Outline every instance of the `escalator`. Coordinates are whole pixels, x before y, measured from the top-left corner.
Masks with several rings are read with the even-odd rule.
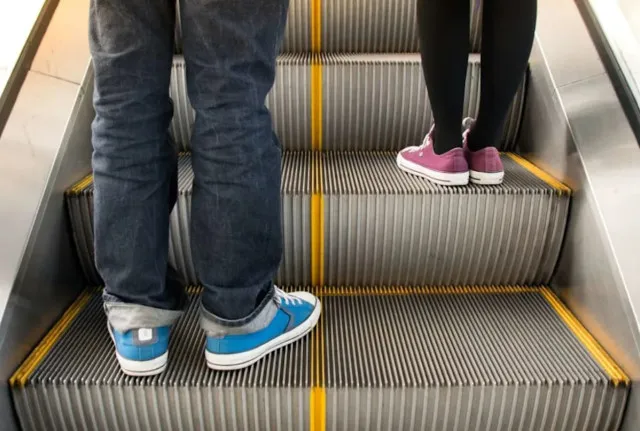
[[[503,185],[445,188],[399,171],[394,163],[397,150],[421,141],[432,120],[420,66],[412,0],[357,2],[292,0],[275,86],[266,100],[283,147],[282,188],[284,256],[276,282],[290,290],[310,290],[323,300],[323,316],[311,336],[274,353],[246,370],[218,373],[207,369],[203,356],[204,336],[198,327],[197,302],[200,291],[190,253],[189,225],[192,182],[189,141],[194,115],[187,98],[179,28],[170,90],[175,109],[171,130],[179,152],[179,198],[171,217],[169,260],[189,284],[187,311],[175,327],[168,370],[156,377],[130,378],[119,372],[100,299],[101,280],[93,264],[92,204],[93,188],[91,174],[68,189],[66,200],[75,246],[88,286],[11,377],[10,385],[19,421],[26,430],[249,430],[362,430],[615,430],[621,425],[631,381],[549,287],[562,248],[573,190],[517,154],[528,81],[525,76],[506,119],[502,144],[505,178]],[[472,11],[469,64],[465,97],[465,115],[474,116],[479,107],[481,58],[479,36],[481,9],[475,1]]]

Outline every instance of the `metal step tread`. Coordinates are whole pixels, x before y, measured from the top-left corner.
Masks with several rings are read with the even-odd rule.
[[[630,383],[625,374],[548,288],[511,286],[463,287],[312,288],[323,302],[323,315],[317,329],[308,337],[269,356],[253,366],[237,372],[213,372],[206,367],[203,355],[204,337],[198,326],[199,288],[190,288],[187,309],[171,336],[169,368],[160,376],[140,378],[120,374],[107,329],[98,288],[83,293],[10,380],[19,418],[32,429],[137,429],[219,429],[286,429],[308,429],[312,423],[319,429],[343,429],[348,423],[360,429],[399,423],[401,429],[469,429],[468,424],[483,424],[479,429],[512,429],[520,423],[527,429],[615,429],[622,415]]]
[[[419,54],[321,54],[302,53],[280,55],[274,85],[266,99],[266,105],[270,110],[275,130],[285,150],[398,150],[409,144],[419,144],[432,123],[432,113],[424,80]],[[195,115],[189,101],[186,80],[186,65],[183,57],[175,56],[169,92],[174,102],[174,113],[170,132],[180,151],[189,151]],[[481,74],[481,55],[471,54],[468,59],[463,116],[476,117],[480,106]],[[525,102],[526,75],[523,80],[506,117],[501,144],[501,150],[512,151],[518,136]]]
[[[472,185],[456,188],[442,187],[400,171],[396,165],[394,152],[284,152],[282,167],[282,212],[284,243],[284,254],[277,282],[286,285],[345,285],[538,284],[546,284],[551,277],[563,238],[568,214],[571,190],[561,183],[515,154],[503,155],[506,172],[504,184],[493,187]],[[190,248],[190,212],[193,175],[189,154],[183,154],[179,160],[179,194],[177,204],[171,216],[169,260],[189,284],[198,284]],[[88,176],[69,190],[66,197],[76,248],[89,283],[100,286],[102,282],[95,269],[93,254],[93,183]]]

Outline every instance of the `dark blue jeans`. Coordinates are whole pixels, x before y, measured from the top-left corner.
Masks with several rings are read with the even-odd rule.
[[[284,29],[289,0],[180,0],[180,10],[189,97],[196,114],[191,146],[195,177],[192,200],[191,243],[196,272],[204,288],[202,303],[207,315],[233,325],[248,321],[260,312],[272,295],[272,283],[281,259],[280,181],[281,151],[264,99],[274,83],[275,63]],[[173,111],[169,90],[174,41],[175,0],[92,0],[90,11],[90,45],[95,73],[93,143],[95,250],[97,268],[105,282],[105,303],[113,306],[111,319],[120,330],[143,326],[158,326],[174,321],[179,314],[183,287],[168,266],[169,216],[176,199],[176,151],[168,131]]]

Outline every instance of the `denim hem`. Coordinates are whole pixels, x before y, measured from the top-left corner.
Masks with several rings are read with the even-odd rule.
[[[263,312],[264,308],[271,302],[275,294],[275,287],[272,286],[260,303],[250,314],[242,318],[233,320],[222,318],[216,315],[201,305],[201,311],[205,314],[206,318],[215,324],[231,328],[243,326],[252,321]],[[229,294],[233,295],[235,290],[231,289]]]
[[[155,328],[173,325],[183,313],[182,310],[169,310],[156,308],[142,305],[126,303],[117,301],[111,301],[105,300],[104,307],[109,324],[116,330],[120,332],[125,332],[133,329],[146,328]]]
[[[252,333],[265,328],[273,319],[278,310],[278,306],[274,299],[274,290],[267,294],[259,306],[248,316],[244,318],[236,320],[229,320],[218,317],[201,306],[200,311],[200,324],[202,328],[208,336],[217,336]]]

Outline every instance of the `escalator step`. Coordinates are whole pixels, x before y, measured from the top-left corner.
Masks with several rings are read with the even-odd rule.
[[[277,282],[284,285],[418,285],[481,284],[545,284],[550,280],[562,243],[568,212],[571,190],[514,154],[503,155],[506,172],[504,184],[491,187],[471,185],[456,188],[441,187],[400,171],[395,164],[395,153],[387,152],[284,152],[282,168],[282,214],[284,238],[284,255]],[[198,283],[191,257],[189,230],[193,173],[189,154],[179,158],[179,199],[171,217],[169,260],[192,285]],[[67,192],[67,202],[78,252],[89,282],[95,285],[102,285],[93,263],[93,185],[89,177]]]
[[[432,116],[418,54],[379,54],[353,55],[331,54],[315,56],[308,54],[290,54],[279,57],[275,84],[266,101],[272,115],[275,130],[286,150],[397,150],[409,145],[419,144],[430,127]],[[195,114],[188,100],[184,58],[175,57],[171,81],[171,94],[175,108],[171,131],[180,151],[188,151]],[[480,101],[480,55],[472,54],[469,59],[466,81],[464,115],[476,117]],[[526,78],[515,97],[505,123],[502,144],[503,151],[513,149],[519,131],[524,103]]]
[[[204,338],[198,327],[199,288],[190,288],[188,307],[172,334],[169,368],[160,376],[136,378],[121,374],[114,356],[98,288],[83,293],[10,380],[18,417],[29,430],[72,429],[110,430],[131,429],[229,429],[233,430],[330,429],[420,429],[443,430],[474,429],[509,430],[618,429],[631,383],[627,377],[549,289],[513,286],[459,287],[383,288],[325,288],[316,290],[323,303],[323,317],[312,335],[271,355],[247,369],[234,372],[212,372],[206,367],[203,355]]]
[[[415,4],[415,0],[291,0],[287,20],[282,48],[282,52],[293,53],[310,52],[417,52],[419,48]],[[482,0],[470,0],[470,52],[480,52],[481,44]],[[176,31],[176,53],[182,53],[182,42],[179,7],[178,11]]]

